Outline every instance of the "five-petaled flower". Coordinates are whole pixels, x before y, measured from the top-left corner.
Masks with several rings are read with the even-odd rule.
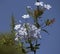
[[[44,4],[44,2],[36,2],[35,5],[38,6],[43,6],[41,7],[45,8],[49,10],[51,7],[52,9],[51,5],[47,4]]]
[[[48,9],[48,11],[51,7],[52,9],[51,5],[47,4],[44,4],[44,8]]]

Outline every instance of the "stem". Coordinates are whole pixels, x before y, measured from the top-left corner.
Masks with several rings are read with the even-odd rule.
[[[39,6],[37,6],[37,10],[39,10]],[[36,1],[39,2],[39,0]]]
[[[46,25],[41,28],[46,28],[47,26]]]
[[[36,50],[35,49],[34,54],[36,54]]]

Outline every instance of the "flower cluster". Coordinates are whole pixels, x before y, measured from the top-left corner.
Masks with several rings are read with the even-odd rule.
[[[32,9],[31,6],[27,6],[28,12],[29,14],[26,14],[21,17],[25,19],[27,18],[30,18],[30,15],[35,16],[34,14],[38,14],[39,15],[38,13],[40,12],[41,15],[41,12],[45,11],[43,9],[47,9],[47,10],[50,10],[52,8],[51,5],[48,4],[44,4],[44,2],[35,2],[35,4],[34,5],[43,7],[42,10],[39,11],[38,10],[32,11],[31,9]],[[32,12],[30,12],[31,10]],[[33,13],[33,12],[35,12]]]
[[[47,4],[44,4],[44,2],[40,2],[37,0],[39,2],[35,2],[34,6],[35,4],[37,8],[33,10],[32,10],[31,6],[27,6],[26,9],[28,14],[23,15],[22,18],[24,18],[24,20],[30,18],[31,15],[32,18],[34,19],[32,19],[34,23],[32,24],[27,22],[23,23],[21,23],[22,21],[18,21],[20,22],[20,24],[15,25],[14,30],[15,28],[16,33],[15,36],[16,34],[15,41],[19,41],[20,39],[20,43],[22,41],[24,45],[26,44],[30,44],[29,45],[28,47],[25,47],[27,49],[31,49],[29,50],[35,53],[33,54],[36,54],[36,50],[39,49],[40,44],[37,43],[38,40],[41,39],[41,31],[43,31],[47,33],[49,32],[44,28],[47,26],[48,26],[54,22],[56,20],[54,18],[50,20],[51,19],[46,19],[48,20],[44,21],[44,23],[40,22],[42,23],[39,23],[39,19],[41,19],[41,17],[43,14],[45,10],[45,9],[50,10],[52,8],[51,5]],[[24,49],[24,46],[23,48]]]
[[[44,2],[36,2],[35,5],[37,6],[41,6],[49,10],[51,7],[52,9],[51,5],[47,4],[44,4]]]
[[[26,39],[31,38],[36,39],[41,38],[41,34],[40,33],[41,29],[39,29],[34,25],[32,25],[28,23],[25,24],[25,22],[22,26],[21,24],[15,25],[15,28],[14,28],[16,31],[16,36],[15,40],[18,40],[18,38],[22,39]]]

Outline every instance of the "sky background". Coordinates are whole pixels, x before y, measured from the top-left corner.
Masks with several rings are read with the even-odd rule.
[[[42,40],[40,41],[41,43],[40,49],[37,51],[37,54],[60,54],[60,0],[39,0],[42,1],[45,3],[51,4],[52,8],[53,9],[48,10],[50,11],[47,10],[42,17],[44,18],[42,19],[45,19],[50,18],[48,19],[53,18],[57,19],[56,20],[54,24],[50,26],[47,30],[49,31],[50,35],[47,35],[47,34],[43,32],[42,35]],[[27,14],[26,10],[26,6],[32,6],[33,9],[35,7],[34,4],[36,0],[0,0],[0,32],[8,32],[10,29],[10,25],[11,17],[12,13],[13,13],[16,20],[17,21],[22,20],[24,23],[24,21],[21,17],[22,15]],[[28,22],[33,20],[30,20],[32,19],[28,20]],[[30,54],[31,54],[31,53],[30,52]]]

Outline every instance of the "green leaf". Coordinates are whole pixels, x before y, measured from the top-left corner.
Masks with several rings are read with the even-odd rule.
[[[40,46],[40,44],[36,44],[35,46]]]
[[[41,27],[39,23],[37,22],[36,21],[34,25],[38,28],[40,28]]]
[[[25,53],[26,53],[26,51],[23,47],[22,49],[22,52]]]

